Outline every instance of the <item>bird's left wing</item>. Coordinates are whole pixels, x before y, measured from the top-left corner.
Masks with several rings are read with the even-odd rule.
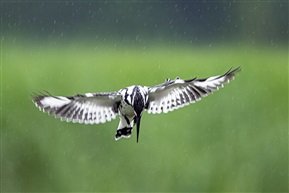
[[[153,114],[165,112],[166,113],[185,106],[195,102],[201,99],[201,97],[207,96],[209,94],[223,86],[223,84],[228,82],[234,78],[235,74],[241,70],[240,67],[233,70],[229,70],[228,72],[223,75],[217,76],[201,79],[194,78],[189,80],[184,80],[177,78],[174,80],[167,79],[165,83],[155,86],[149,88],[149,100],[147,108],[148,112]]]
[[[81,95],[77,95],[69,97],[59,96],[53,96],[49,94],[43,95],[38,95],[33,97],[33,101],[37,107],[41,110],[62,120],[88,124],[93,124],[104,123],[111,120],[116,118],[117,113],[117,105],[121,99],[121,95],[117,92],[113,92],[109,93],[88,93]]]

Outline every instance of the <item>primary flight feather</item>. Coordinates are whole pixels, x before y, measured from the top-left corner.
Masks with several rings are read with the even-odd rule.
[[[127,87],[115,92],[92,93],[80,94],[68,97],[62,96],[53,96],[49,94],[44,94],[33,96],[33,101],[39,109],[61,119],[69,122],[91,124],[105,123],[106,122],[115,119],[118,114],[120,118],[120,120],[115,137],[116,141],[122,137],[127,138],[131,135],[133,126],[136,124],[137,130],[137,143],[139,138],[139,132],[141,116],[143,111],[146,110],[150,113],[154,114],[159,113],[166,113],[193,103],[197,101],[223,86],[223,84],[228,82],[234,78],[235,74],[239,72],[242,69],[239,67],[233,70],[230,70],[223,75],[200,79],[196,78],[185,80],[178,78],[174,80],[167,79],[163,84],[149,87],[150,86],[141,86],[135,85]]]

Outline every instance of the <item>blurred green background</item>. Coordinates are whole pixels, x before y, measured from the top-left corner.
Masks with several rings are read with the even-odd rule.
[[[20,2],[2,1],[1,7],[1,192],[64,192],[73,191],[90,192],[231,192],[260,191],[288,192],[288,2],[205,2],[171,1],[150,2],[138,1],[90,1],[86,2],[62,1]],[[73,95],[78,93],[114,91],[135,84],[151,86],[163,82],[165,78],[174,78],[178,76],[186,80],[197,76],[201,78],[223,74],[230,68],[242,66],[243,71],[228,85],[197,103],[167,114],[151,115],[144,113],[141,125],[140,142],[136,143],[135,131],[130,139],[114,140],[114,136],[118,123],[118,119],[105,124],[93,125],[85,125],[62,122],[39,111],[31,101],[31,93],[46,90],[55,95]]]

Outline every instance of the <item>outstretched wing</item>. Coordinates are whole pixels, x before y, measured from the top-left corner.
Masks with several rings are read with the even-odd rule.
[[[33,101],[38,108],[43,111],[49,114],[59,118],[62,120],[88,124],[93,124],[104,123],[111,120],[116,118],[117,113],[117,105],[121,99],[121,95],[116,92],[110,93],[88,93],[81,95],[77,95],[69,97],[60,96],[42,95],[34,97]]]
[[[174,80],[167,79],[165,83],[155,86],[149,88],[149,101],[147,109],[148,113],[152,113],[154,114],[163,112],[166,113],[185,106],[195,102],[201,99],[201,97],[207,96],[209,94],[223,86],[223,83],[226,83],[233,79],[236,73],[242,69],[239,67],[233,70],[230,70],[226,73],[224,75],[211,77],[203,79],[199,79],[195,78],[188,80],[184,80],[177,78]]]

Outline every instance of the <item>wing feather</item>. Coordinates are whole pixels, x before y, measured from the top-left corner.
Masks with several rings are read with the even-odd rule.
[[[234,78],[234,76],[242,69],[239,67],[233,70],[230,70],[223,75],[219,76],[215,76],[207,78],[201,79],[194,78],[189,80],[184,80],[177,78],[174,80],[167,79],[165,83],[155,86],[149,88],[149,94],[148,113],[152,113],[154,114],[163,112],[166,113],[185,106],[200,100],[204,97],[223,86],[224,83],[227,83]]]
[[[119,103],[121,99],[121,95],[117,92],[106,93],[87,93],[83,95],[77,95],[69,97],[59,96],[53,96],[49,94],[41,95],[37,95],[33,97],[33,101],[38,108],[42,111],[68,122],[91,124],[106,123],[104,122],[110,121],[116,118],[118,112],[115,106]]]

